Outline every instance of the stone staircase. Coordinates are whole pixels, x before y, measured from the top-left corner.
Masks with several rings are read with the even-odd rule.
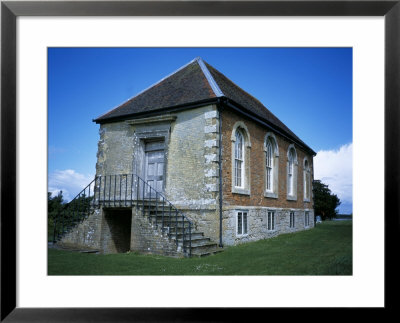
[[[167,252],[199,257],[210,255],[223,251],[218,245],[209,238],[204,236],[203,232],[196,230],[195,224],[170,203],[162,193],[158,192],[145,181],[135,174],[118,174],[116,175],[98,176],[81,191],[75,198],[65,205],[54,220],[53,231],[53,244],[76,232],[76,238],[80,240],[79,227],[101,208],[114,209],[127,209],[135,207],[142,216],[147,218],[150,224],[149,229],[150,231],[155,229],[162,232],[163,238],[157,242],[164,240],[171,249]],[[165,251],[165,245],[160,248]]]
[[[215,254],[224,250],[220,248],[217,243],[213,242],[210,238],[204,236],[204,233],[193,228],[193,223],[189,234],[189,221],[184,217],[174,212],[169,212],[169,209],[163,209],[154,201],[145,200],[139,202],[137,206],[144,216],[146,216],[151,224],[156,227],[161,229],[177,247],[184,251],[186,256],[198,257],[202,257]]]

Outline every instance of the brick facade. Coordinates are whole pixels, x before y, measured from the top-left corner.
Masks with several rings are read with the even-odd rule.
[[[312,157],[295,144],[295,148],[297,153],[298,163],[297,176],[298,174],[297,188],[297,201],[287,200],[287,153],[289,145],[292,143],[278,134],[275,135],[279,149],[279,171],[278,198],[273,198],[265,197],[265,164],[264,141],[266,133],[270,131],[264,127],[245,117],[239,115],[231,110],[223,110],[221,114],[222,120],[222,156],[223,200],[224,206],[230,206],[234,205],[304,209],[313,209],[312,201],[305,202],[303,196],[304,196],[303,185],[303,161],[306,156],[310,162],[311,174],[313,169]],[[232,154],[232,147],[231,136],[233,127],[237,121],[242,121],[247,127],[250,134],[251,144],[249,160],[250,164],[250,195],[232,193],[232,162],[231,158]]]
[[[264,141],[267,133],[271,130],[231,110],[225,109],[221,112],[222,124],[222,168],[223,190],[223,244],[229,245],[272,237],[282,233],[287,233],[306,229],[314,227],[314,215],[312,199],[304,199],[303,160],[307,158],[310,168],[311,178],[313,178],[313,156],[308,154],[297,145],[294,145],[297,155],[297,181],[295,181],[295,200],[287,195],[287,175],[288,149],[292,143],[277,133],[273,133],[279,147],[277,186],[276,197],[267,197],[265,191],[265,160]],[[248,178],[247,192],[241,193],[233,189],[233,171],[232,162],[234,145],[232,143],[232,133],[238,123],[248,134],[251,146],[245,149],[245,169],[245,174]],[[248,234],[241,236],[237,236],[237,214],[241,211],[247,211],[247,218]],[[275,215],[275,229],[270,231],[267,228],[267,217],[268,211],[273,211]],[[289,227],[290,212],[294,212],[294,227]],[[306,226],[305,219],[307,213],[309,218],[309,222]]]

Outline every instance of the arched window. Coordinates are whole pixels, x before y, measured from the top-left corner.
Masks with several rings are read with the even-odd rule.
[[[288,163],[289,161],[288,170],[288,193],[289,195],[293,195],[294,189],[294,151],[292,148],[289,152],[289,156]]]
[[[297,200],[297,167],[298,163],[297,162],[297,154],[295,148],[293,144],[291,144],[288,149],[287,158],[288,156],[287,167],[287,195],[289,200]]]
[[[304,175],[304,199],[305,201],[309,201],[310,200],[311,176],[310,166],[308,161],[305,157],[304,161],[304,165],[303,169]]]
[[[272,132],[268,132],[265,136],[264,142],[265,164],[265,189],[264,196],[271,198],[278,198],[278,178],[279,168],[278,170],[279,164],[279,149],[277,143],[276,137]]]
[[[273,147],[270,139],[268,138],[265,149],[266,159],[266,191],[271,192],[273,191],[273,175],[274,177],[273,170],[273,163],[274,165],[273,156]]]
[[[243,187],[244,179],[244,139],[240,129],[239,128],[236,132],[235,151],[235,172],[234,177],[235,187],[239,187],[241,188]]]
[[[237,121],[234,125],[232,130],[231,139],[232,144],[231,149],[232,173],[232,192],[239,194],[250,195],[250,151],[251,145],[249,132],[246,126],[243,121]]]

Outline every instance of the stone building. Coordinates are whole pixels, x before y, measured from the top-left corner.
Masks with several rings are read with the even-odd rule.
[[[218,251],[219,247],[268,238],[281,234],[312,228],[314,224],[314,216],[312,196],[313,162],[314,151],[301,140],[260,102],[200,58],[197,58],[121,105],[93,120],[100,126],[96,171],[96,178],[86,189],[84,196],[92,196],[88,213],[79,212],[79,222],[75,222],[59,235],[59,244],[79,246],[107,252],[137,251],[176,256],[209,254]]]

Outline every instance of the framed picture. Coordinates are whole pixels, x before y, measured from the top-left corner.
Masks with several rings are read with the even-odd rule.
[[[2,160],[1,175],[1,320],[11,322],[37,320],[42,321],[60,321],[82,322],[91,320],[120,322],[127,321],[172,321],[177,320],[190,321],[209,320],[211,312],[214,319],[226,320],[224,307],[231,307],[222,301],[213,310],[201,308],[211,306],[189,306],[182,302],[169,300],[164,307],[159,301],[143,306],[143,304],[129,308],[123,302],[120,306],[106,307],[97,305],[95,300],[81,306],[20,308],[19,303],[18,287],[26,280],[18,280],[19,266],[29,267],[29,262],[18,260],[18,239],[24,239],[23,235],[17,236],[18,213],[21,209],[22,203],[27,203],[35,214],[35,199],[28,199],[23,202],[18,194],[24,182],[37,178],[37,174],[31,178],[23,178],[19,172],[19,160],[26,157],[19,153],[18,147],[20,143],[18,135],[24,125],[18,124],[18,112],[17,107],[22,101],[17,99],[20,71],[17,70],[19,53],[24,47],[19,38],[18,18],[27,16],[36,17],[43,16],[47,23],[74,17],[93,19],[107,17],[116,21],[134,17],[142,21],[145,27],[144,19],[151,17],[157,19],[174,18],[199,21],[213,40],[223,36],[217,28],[207,29],[205,18],[220,19],[220,23],[228,23],[228,19],[247,19],[255,21],[263,17],[281,18],[286,17],[296,18],[305,17],[317,19],[313,23],[340,17],[379,17],[384,19],[384,102],[384,147],[379,147],[379,152],[384,151],[384,170],[380,168],[380,174],[384,174],[384,183],[378,187],[384,188],[384,206],[380,211],[384,216],[384,223],[379,224],[380,229],[384,227],[385,257],[385,264],[384,308],[392,309],[394,299],[388,291],[394,284],[388,284],[389,280],[393,282],[398,280],[393,272],[394,265],[391,254],[396,254],[394,238],[398,232],[398,218],[399,136],[398,124],[399,116],[399,99],[400,69],[399,65],[400,49],[400,31],[399,26],[400,6],[399,1],[263,1],[161,1],[83,2],[79,1],[69,2],[45,2],[3,1],[1,5],[1,68],[2,74],[1,89],[1,156]],[[247,211],[246,222],[242,211],[241,216],[241,234],[247,233]],[[143,38],[138,47],[151,47],[152,42]],[[38,132],[47,127],[46,121],[42,120],[38,123]],[[187,39],[188,48],[198,46],[195,40]],[[370,198],[368,190],[359,201],[368,202]],[[217,290],[210,288],[212,292],[224,294],[219,288],[218,282],[214,282]],[[85,40],[76,40],[77,46],[86,47]],[[360,307],[381,307],[366,302]],[[235,29],[240,39],[245,39],[239,29]],[[41,291],[36,285],[34,293],[40,296]],[[94,38],[102,36],[96,30],[92,34]],[[60,284],[58,292],[63,293],[64,285]],[[255,46],[238,42],[237,46]],[[383,196],[382,189],[373,196]],[[36,153],[45,154],[48,152],[38,149]],[[228,315],[234,315],[235,304]],[[71,23],[71,36],[76,32]],[[87,23],[88,28],[93,28],[94,24]],[[117,41],[110,47],[119,47]],[[53,280],[53,284],[58,284],[61,280]],[[291,34],[291,28],[287,28],[286,33]],[[57,42],[53,41],[52,46],[57,47]],[[186,278],[181,281],[191,284]],[[154,29],[160,28],[159,21]],[[383,262],[383,256],[376,261]],[[254,306],[265,308],[258,303]],[[379,158],[383,166],[383,156]],[[160,294],[153,298],[161,299]],[[318,307],[331,306],[318,304]],[[308,303],[305,307],[314,307]],[[36,261],[33,256],[29,261]],[[290,303],[289,307],[297,307]],[[251,304],[243,306],[250,308]],[[382,134],[377,137],[383,138]]]

